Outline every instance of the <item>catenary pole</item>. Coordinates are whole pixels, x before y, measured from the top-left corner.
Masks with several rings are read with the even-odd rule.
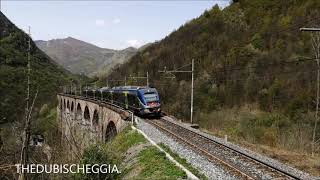
[[[134,80],[141,79],[146,79],[146,84],[148,88],[149,86],[149,74],[147,70],[146,76],[131,76],[131,75],[127,78],[132,79],[136,79]]]
[[[192,59],[191,66],[191,70],[179,70],[177,69],[181,69],[185,67],[190,66],[190,64],[185,65],[174,70],[167,70],[165,66],[164,69],[165,70],[159,71],[157,72],[164,73],[165,73],[173,75],[175,78],[174,73],[191,73],[191,101],[190,106],[191,104],[190,111],[190,123],[193,124],[193,113],[194,91],[194,59]]]
[[[193,123],[193,97],[194,93],[193,95],[194,91],[194,59],[192,59],[192,69],[191,73],[192,75],[191,90],[191,102],[190,117],[190,121],[192,125]]]
[[[147,87],[149,87],[149,74],[147,70]]]

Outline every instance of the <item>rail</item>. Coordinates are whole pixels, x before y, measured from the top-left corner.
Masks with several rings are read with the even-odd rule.
[[[188,129],[175,123],[171,122],[162,117],[160,120],[155,119],[147,121],[149,123],[172,136],[183,143],[189,146],[196,151],[200,152],[202,154],[207,157],[209,161],[213,161],[219,163],[229,170],[232,170],[239,177],[246,179],[256,179],[267,178],[261,176],[266,174],[273,179],[277,178],[280,179],[301,179],[301,177],[295,175],[288,172],[282,170],[276,167],[266,163],[252,156],[243,153],[236,149],[234,149],[219,142],[204,136]],[[245,162],[249,167],[241,166],[241,164],[235,162],[235,159]],[[259,169],[260,173],[256,173],[252,170],[253,166],[254,168]],[[226,157],[222,157],[225,155]]]
[[[175,123],[171,122],[164,118],[159,119],[146,119],[148,123],[152,124],[159,129],[167,133],[183,143],[189,146],[194,150],[199,152],[207,157],[209,161],[214,162],[218,162],[226,168],[234,173],[240,177],[244,179],[261,179],[262,170],[263,174],[267,174],[274,179],[276,178],[281,179],[302,179],[302,178],[294,174],[288,172],[264,162],[259,159],[244,153],[236,149],[202,135],[189,129]],[[59,95],[88,101],[110,107],[114,110],[118,112],[126,112],[131,114],[133,113],[115,104],[97,99],[93,98],[61,93],[57,95]],[[254,166],[261,170],[260,174],[255,173],[251,170],[246,169],[242,166],[231,161],[230,160],[231,154],[233,158],[240,159],[247,162],[250,166]],[[207,147],[213,146],[216,148],[218,148],[223,152],[230,155],[229,159],[224,157],[220,154],[215,153]]]

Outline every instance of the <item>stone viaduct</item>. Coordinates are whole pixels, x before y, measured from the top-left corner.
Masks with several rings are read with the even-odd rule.
[[[125,128],[130,122],[132,117],[131,113],[119,107],[103,102],[97,100],[89,99],[79,96],[62,94],[58,94],[57,97],[59,103],[57,109],[57,119],[62,135],[63,142],[65,142],[71,153],[72,159],[76,156],[80,156],[84,148],[94,143],[101,142],[107,142],[112,138],[119,132]]]

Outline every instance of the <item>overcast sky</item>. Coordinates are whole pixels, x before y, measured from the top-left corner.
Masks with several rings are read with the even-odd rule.
[[[209,9],[216,4],[223,8],[229,4],[229,0],[209,1],[200,0],[196,1],[167,1],[153,1],[149,0],[139,1],[70,1],[18,1],[6,0],[1,3],[3,13],[14,23],[20,28],[26,31],[28,26],[31,26],[31,33],[34,40],[47,40],[60,38],[73,37],[96,45],[101,47],[115,49],[122,49],[131,46],[138,47],[146,43],[160,40],[189,20],[197,17],[202,14],[204,10]]]

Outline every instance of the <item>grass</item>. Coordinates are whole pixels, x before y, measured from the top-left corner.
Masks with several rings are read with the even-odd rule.
[[[131,147],[140,143],[146,143],[146,139],[140,134],[136,131],[132,130],[131,127],[128,126],[120,133],[110,142],[107,145],[108,148],[114,152],[117,152],[119,155],[124,153]]]
[[[207,177],[201,173],[190,164],[185,160],[187,159],[182,158],[177,154],[171,151],[171,149],[162,143],[160,143],[159,146],[161,147],[168,153],[178,162],[191,172],[200,179],[205,179],[203,180],[207,179]]]
[[[131,127],[126,127],[123,131],[118,134],[112,141],[106,144],[99,144],[88,148],[86,155],[83,159],[87,163],[99,163],[102,158],[104,163],[115,163],[118,167],[121,172],[121,174],[111,177],[114,179],[177,179],[183,179],[187,178],[186,173],[166,158],[165,154],[157,149],[156,147],[149,145],[144,137],[136,131],[131,129]]]
[[[137,179],[177,179],[181,178],[186,179],[187,177],[186,173],[176,166],[172,162],[167,159],[165,153],[159,151],[156,147],[152,146],[150,146],[140,152],[139,155],[139,164],[141,169],[140,173],[137,177]]]

